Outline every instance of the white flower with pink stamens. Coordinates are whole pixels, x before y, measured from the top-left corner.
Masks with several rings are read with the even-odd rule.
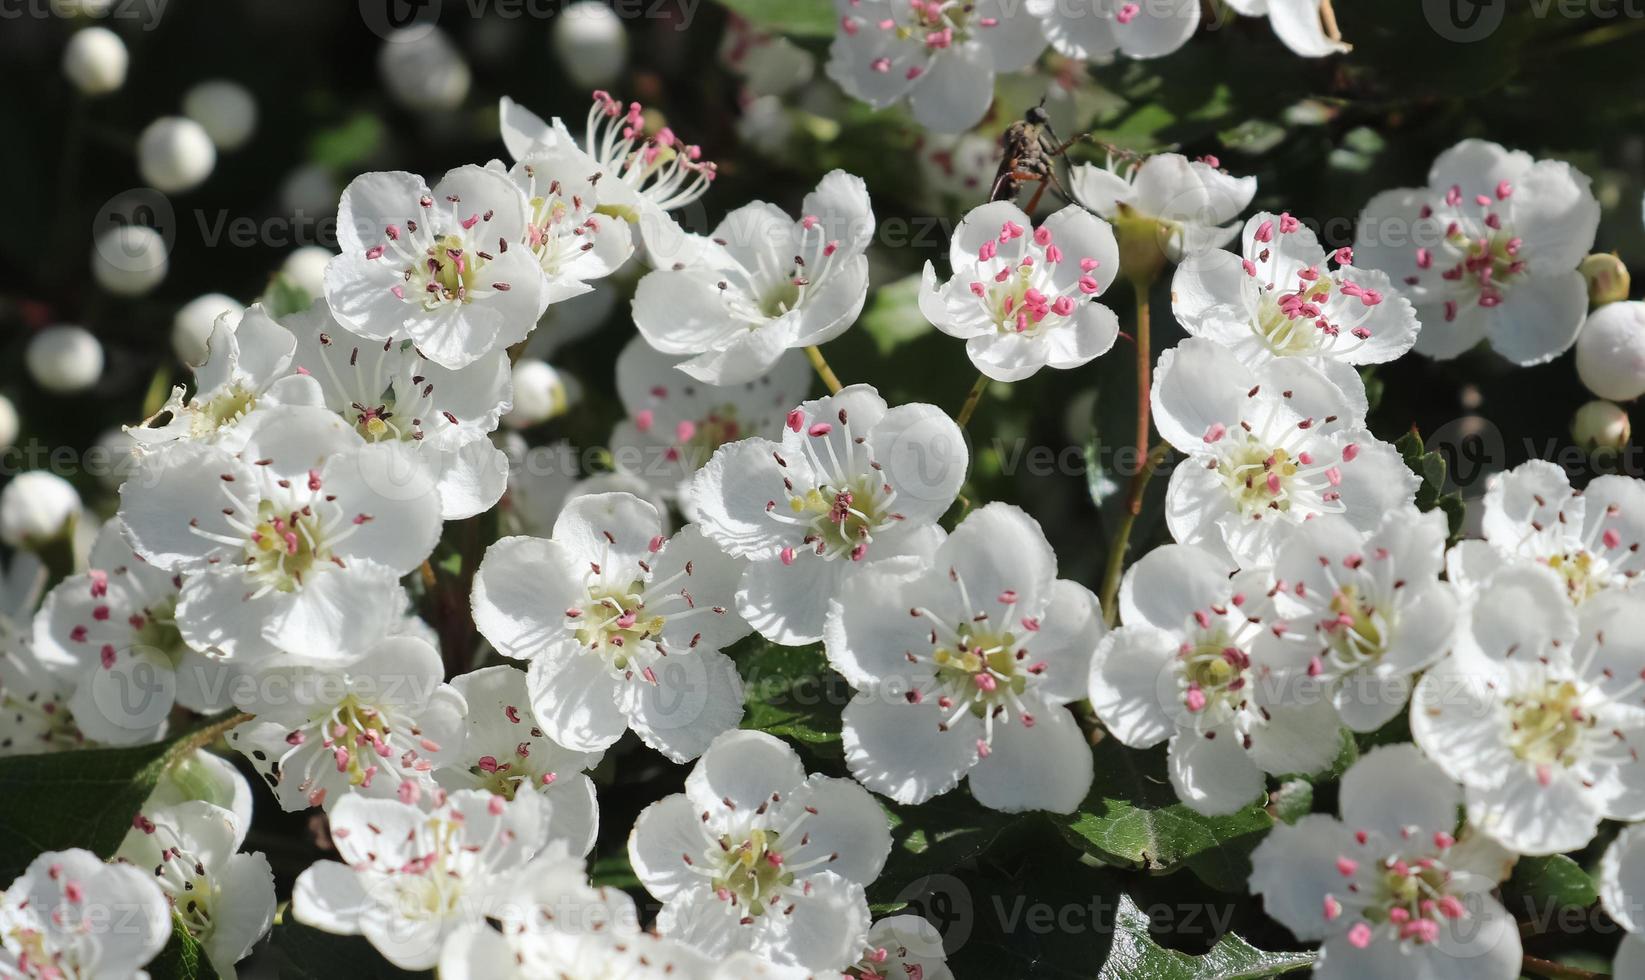
[[[548,278],[531,246],[531,209],[525,194],[505,173],[471,164],[448,172],[431,191],[421,177],[405,172],[372,172],[356,178],[342,193],[338,215],[339,255],[326,267],[325,294],[333,315],[358,335],[379,340],[409,337],[426,357],[447,368],[461,368],[491,352],[525,340],[550,302]]]
[[[944,333],[966,340],[968,355],[980,371],[996,381],[1024,380],[1046,366],[1061,369],[1077,368],[1110,349],[1118,334],[1118,321],[1112,310],[1096,301],[1118,274],[1119,252],[1108,223],[1077,206],[1064,207],[1038,227],[1010,201],[987,203],[969,212],[956,230],[950,245],[951,279],[939,286],[933,264],[926,262],[919,297],[921,312]]]
[[[1265,910],[1304,942],[1323,942],[1313,975],[1324,980],[1360,980],[1370,977],[1465,977],[1471,980],[1512,980],[1519,975],[1522,951],[1517,925],[1491,893],[1512,867],[1514,856],[1476,834],[1457,839],[1460,795],[1456,784],[1408,743],[1372,749],[1347,771],[1340,786],[1340,820],[1327,814],[1308,814],[1292,825],[1278,824],[1252,854],[1251,890],[1262,897]]]
[[[1271,590],[1276,618],[1263,641],[1272,647],[1263,659],[1302,669],[1323,684],[1344,723],[1355,732],[1373,732],[1398,714],[1410,696],[1414,675],[1451,651],[1457,625],[1457,601],[1454,586],[1437,578],[1443,569],[1447,522],[1439,510],[1422,513],[1412,506],[1391,510],[1371,532],[1361,532],[1337,515],[1321,515],[1298,526],[1277,552]]]
[[[14,755],[39,754],[84,746],[86,741],[67,706],[74,689],[72,671],[56,657],[49,664],[37,654],[32,645],[33,622],[41,591],[47,580],[46,568],[32,551],[17,552],[9,563],[0,562],[0,758]]]
[[[1523,854],[1552,854],[1580,849],[1592,839],[1602,819],[1637,820],[1645,816],[1645,765],[1639,750],[1645,743],[1645,593],[1610,590],[1572,608],[1560,577],[1545,567],[1516,562],[1492,575],[1470,599],[1454,653],[1424,675],[1413,696],[1410,719],[1413,736],[1425,753],[1465,787],[1470,822],[1508,848]]]
[[[603,190],[619,182],[604,169],[590,169],[587,157],[569,145],[536,146],[507,172],[527,198],[529,210],[527,245],[538,260],[548,280],[548,304],[552,304],[590,292],[594,287],[587,281],[607,277],[621,267],[633,253],[633,237],[627,220],[598,210],[605,204]],[[491,165],[500,169],[500,161]]]
[[[630,863],[650,894],[663,903],[657,929],[716,958],[749,951],[772,963],[815,970],[838,970],[863,952],[871,922],[864,889],[879,875],[891,848],[886,814],[865,789],[849,780],[807,774],[797,753],[780,739],[758,731],[734,731],[717,738],[687,776],[685,792],[665,798],[642,811],[629,837]]]
[[[973,3],[956,0],[835,0],[838,27],[825,72],[848,94],[880,110],[906,99],[915,121],[936,133],[959,133],[982,121],[993,99],[996,74],[1019,71],[1034,63],[1047,46],[1041,23],[1031,11],[1010,0],[983,0]]]
[[[1623,829],[1603,855],[1596,878],[1601,903],[1606,913],[1626,930],[1613,964],[1612,974],[1617,977],[1637,977],[1645,975],[1645,829],[1636,824]]]
[[[1534,161],[1528,154],[1470,138],[1442,153],[1432,164],[1427,187],[1390,190],[1375,196],[1362,210],[1355,254],[1359,264],[1386,272],[1411,299],[1423,326],[1414,349],[1436,359],[1455,358],[1486,338],[1499,354],[1518,365],[1531,365],[1551,360],[1572,345],[1587,314],[1587,284],[1577,267],[1594,243],[1600,212],[1589,178],[1562,160]]]
[[[637,336],[625,346],[616,364],[616,392],[628,417],[616,426],[609,444],[616,469],[644,481],[657,497],[677,503],[688,520],[696,517],[686,492],[690,479],[722,445],[752,436],[779,438],[788,411],[808,394],[813,378],[812,367],[798,350],[785,352],[767,374],[741,384],[720,386],[696,381],[675,369],[683,357],[659,353]]]
[[[1082,163],[1070,169],[1069,187],[1077,202],[1117,226],[1126,221],[1147,230],[1165,257],[1174,262],[1198,250],[1223,247],[1238,231],[1233,222],[1254,197],[1258,185],[1254,177],[1236,178],[1222,171],[1214,158],[1191,160],[1179,154],[1156,154],[1118,168],[1112,158],[1105,167]]]
[[[876,920],[869,931],[866,950],[856,963],[844,971],[844,976],[853,980],[954,980],[948,965],[942,936],[930,922],[920,915],[902,914]]]
[[[1266,16],[1279,39],[1296,54],[1305,57],[1322,57],[1349,51],[1351,46],[1341,40],[1335,25],[1334,12],[1328,15],[1331,0],[1228,0],[1229,7],[1243,16]]]
[[[1568,599],[1576,605],[1605,590],[1634,588],[1645,565],[1641,547],[1645,540],[1645,482],[1628,476],[1606,475],[1593,479],[1582,492],[1573,489],[1561,467],[1543,460],[1532,460],[1490,479],[1483,501],[1482,531],[1484,539],[1459,542],[1448,555],[1448,578],[1465,590],[1474,591],[1499,568],[1522,560],[1551,567],[1565,582]]]
[[[435,771],[436,779],[448,789],[484,789],[511,800],[517,793],[532,792],[543,797],[550,807],[549,819],[552,836],[565,841],[573,854],[583,855],[593,848],[598,825],[598,810],[595,789],[585,771],[599,764],[602,754],[568,750],[545,734],[532,713],[526,672],[510,665],[497,665],[457,676],[450,684],[467,703],[466,732],[459,758]]]
[[[904,562],[878,562],[853,578],[831,603],[824,636],[829,660],[858,691],[843,714],[845,756],[853,776],[870,789],[910,805],[951,790],[969,775],[971,794],[986,806],[1005,811],[1040,809],[1071,813],[1085,796],[1093,774],[1089,744],[1066,705],[1084,696],[1091,656],[1104,632],[1096,600],[1082,585],[1058,579],[1056,557],[1037,522],[1013,505],[993,502],[969,514],[941,544],[928,564],[911,568]]]
[[[1213,815],[1231,813],[1263,796],[1265,773],[1314,773],[1329,766],[1342,747],[1342,728],[1323,686],[1292,659],[1272,659],[1272,647],[1264,641],[1277,624],[1266,572],[1247,569],[1230,578],[1218,555],[1188,545],[1165,545],[1144,556],[1124,575],[1119,598],[1122,626],[1105,636],[1092,661],[1088,686],[1091,704],[1111,734],[1132,748],[1148,748],[1168,739],[1168,769],[1173,787],[1182,801],[1198,812]]]
[[[415,801],[437,789],[434,778],[437,767],[454,765],[462,758],[467,706],[461,694],[441,681],[444,669],[439,655],[428,642],[411,636],[391,636],[375,643],[355,662],[345,667],[294,662],[243,673],[228,686],[236,707],[256,717],[228,732],[228,743],[247,757],[269,784],[282,807],[290,812],[320,805],[329,809],[351,793]]]
[[[147,871],[121,863],[108,864],[91,852],[79,848],[39,854],[0,897],[0,974],[10,977],[71,978],[122,980],[149,977],[142,968],[155,958],[173,934],[166,897]]]
[[[697,757],[717,735],[738,725],[743,713],[742,684],[733,662],[720,651],[749,632],[732,599],[746,562],[724,555],[694,524],[667,538],[656,508],[631,494],[618,492],[579,496],[561,510],[551,538],[505,537],[489,547],[474,579],[473,614],[480,632],[505,656],[529,661],[530,704],[538,725],[558,744],[576,752],[603,752],[629,730],[678,763]]]
[[[542,867],[556,865],[562,852],[548,846],[546,805],[534,794],[522,794],[511,801],[484,791],[466,790],[424,801],[426,805],[351,795],[340,801],[330,814],[331,838],[342,861],[316,861],[295,882],[291,910],[297,921],[336,935],[363,935],[387,960],[404,970],[426,970],[437,964],[445,939],[468,925],[517,909],[513,894]]]
[[[720,548],[750,562],[737,594],[738,611],[766,638],[783,645],[801,645],[822,640],[828,607],[855,574],[881,560],[930,556],[942,538],[936,522],[954,502],[970,461],[963,434],[948,416],[930,404],[888,406],[871,386],[854,384],[831,396],[802,404],[789,413],[781,442],[752,437],[721,447],[694,479],[688,495],[706,536]]]
[[[1367,406],[1364,385],[1356,366],[1391,361],[1409,351],[1420,330],[1412,305],[1396,292],[1386,273],[1353,267],[1351,249],[1340,249],[1328,257],[1312,231],[1289,214],[1262,213],[1251,217],[1244,226],[1242,256],[1224,250],[1208,250],[1184,257],[1172,280],[1172,311],[1188,333],[1217,340],[1253,369],[1274,358],[1297,357],[1317,368],[1339,386],[1361,415]]]
[[[1177,51],[1192,36],[1200,21],[1200,4],[1192,0],[1025,0],[1028,13],[1040,19],[1050,43],[1060,54],[1087,61],[1109,57],[1117,52],[1138,59],[1161,57]]]
[[[767,374],[786,350],[817,345],[841,335],[856,319],[866,299],[868,284],[867,250],[876,226],[864,180],[837,169],[825,176],[803,202],[799,221],[772,205],[757,201],[729,213],[693,260],[650,272],[639,283],[632,305],[635,324],[650,346],[667,354],[694,355],[677,368],[697,380],[718,385],[740,384]]]
[[[1253,370],[1214,340],[1191,337],[1160,356],[1151,395],[1155,422],[1163,438],[1189,458],[1173,470],[1167,495],[1166,520],[1177,542],[1202,546],[1224,556],[1230,567],[1269,565],[1294,527],[1315,515],[1337,513],[1362,532],[1374,529],[1388,510],[1413,502],[1417,481],[1394,448],[1372,436],[1341,390],[1324,375],[1296,358],[1275,359]]]

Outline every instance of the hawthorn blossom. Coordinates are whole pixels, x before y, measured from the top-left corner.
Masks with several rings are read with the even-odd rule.
[[[164,894],[145,872],[124,864],[108,864],[89,851],[78,848],[40,853],[0,897],[0,972],[9,977],[148,978],[142,968],[155,958],[170,938],[172,928]]]
[[[229,811],[206,802],[193,800],[166,807],[144,805],[117,851],[115,858],[152,875],[180,925],[200,943],[218,976],[231,980],[236,976],[235,966],[272,927],[276,905],[274,877],[267,858],[262,853],[238,853],[248,828]]]
[[[358,177],[343,191],[338,212],[339,255],[326,267],[325,296],[336,319],[359,336],[379,340],[410,337],[424,356],[446,368],[459,369],[492,352],[524,340],[549,304],[548,279],[531,247],[531,211],[525,195],[506,174],[471,164],[451,171],[431,190],[419,176],[403,172],[373,172]]]
[[[1645,830],[1636,824],[1624,828],[1606,850],[1600,862],[1596,881],[1601,904],[1607,914],[1626,930],[1614,961],[1612,975],[1622,978],[1645,976],[1645,885]]]
[[[1295,527],[1318,514],[1341,514],[1356,530],[1372,531],[1387,511],[1413,502],[1418,483],[1395,448],[1371,435],[1345,395],[1325,375],[1294,358],[1277,359],[1252,369],[1214,340],[1191,337],[1160,355],[1151,396],[1155,424],[1166,441],[1189,458],[1171,473],[1165,520],[1177,542],[1201,546],[1225,558],[1230,568],[1269,564]]]
[[[259,411],[242,423],[247,437],[240,452],[193,442],[144,457],[121,490],[124,529],[135,551],[156,569],[184,576],[175,618],[184,643],[240,660],[266,657],[281,649],[315,659],[350,659],[386,632],[389,620],[403,602],[397,578],[417,568],[433,549],[440,530],[440,496],[412,452],[397,442],[366,443],[350,424],[330,410],[313,406],[283,406]]]
[[[1475,834],[1458,840],[1457,817],[1461,794],[1452,780],[1408,743],[1372,749],[1349,769],[1340,783],[1341,820],[1326,814],[1308,814],[1293,824],[1278,823],[1252,854],[1251,890],[1262,897],[1265,910],[1305,942],[1324,941],[1313,974],[1321,980],[1357,980],[1372,976],[1451,977],[1510,980],[1520,975],[1521,947],[1517,925],[1491,893],[1512,867],[1514,856]]]
[[[953,975],[947,965],[942,935],[923,916],[902,914],[879,919],[870,927],[865,951],[856,963],[844,971],[845,977],[858,980],[952,980]]]
[[[632,304],[634,322],[647,343],[663,354],[694,355],[676,367],[697,380],[721,386],[749,382],[770,371],[787,349],[819,345],[840,335],[855,321],[865,302],[868,285],[867,249],[876,226],[864,180],[837,169],[827,174],[804,200],[798,221],[764,201],[748,204],[728,214],[693,259],[648,273],[639,283]]]
[[[928,564],[911,569],[901,562],[877,562],[850,580],[831,603],[824,635],[828,660],[858,691],[843,713],[845,755],[853,776],[866,787],[909,805],[952,790],[968,774],[972,795],[986,806],[1007,811],[1040,809],[1071,813],[1086,795],[1093,773],[1090,746],[1066,705],[1084,696],[1091,656],[1104,631],[1095,597],[1081,585],[1057,578],[1057,558],[1036,521],[1010,504],[991,503],[969,514],[940,546]]]
[[[1077,206],[1065,207],[1038,226],[1010,201],[994,201],[974,209],[962,220],[950,243],[951,278],[939,287],[932,262],[925,263],[918,300],[922,314],[942,332],[966,340],[967,354],[982,373],[997,381],[1010,382],[1028,378],[1045,366],[1061,369],[1077,368],[1110,349],[1118,335],[1118,321],[1112,310],[1095,300],[1112,282],[1119,269],[1119,251],[1109,224]]]
[[[363,935],[389,962],[404,970],[428,970],[438,962],[443,942],[456,931],[510,906],[507,900],[519,881],[537,873],[533,859],[545,849],[548,806],[535,794],[520,794],[511,801],[484,791],[464,790],[431,801],[428,809],[397,800],[347,795],[330,812],[330,834],[341,861],[319,860],[297,877],[290,909],[298,922],[338,935]]]
[[[733,662],[720,651],[749,632],[731,600],[745,562],[721,553],[694,524],[666,538],[657,509],[630,493],[583,495],[561,510],[551,538],[505,537],[489,547],[475,576],[472,604],[477,629],[505,656],[528,661],[532,714],[554,742],[576,752],[603,753],[628,729],[677,763],[698,757],[715,736],[736,726],[743,712],[742,684]]]
[[[1017,72],[1035,63],[1047,43],[1035,13],[1007,0],[984,0],[964,6],[935,0],[834,0],[839,25],[824,71],[849,95],[881,110],[906,99],[916,123],[935,133],[959,133],[982,121],[993,99],[996,74]]]
[[[1279,663],[1302,664],[1309,675],[1324,683],[1343,723],[1356,732],[1376,731],[1401,711],[1410,695],[1414,675],[1449,653],[1456,632],[1458,602],[1453,586],[1437,579],[1443,568],[1447,521],[1439,510],[1422,513],[1409,506],[1389,511],[1370,532],[1360,532],[1339,515],[1322,515],[1300,525],[1280,547],[1274,564],[1272,590],[1275,619],[1266,641],[1272,648],[1266,659]]]
[[[1111,734],[1131,748],[1148,748],[1168,739],[1168,773],[1179,798],[1195,811],[1209,815],[1232,813],[1263,795],[1265,773],[1315,773],[1328,767],[1342,747],[1342,730],[1332,705],[1303,667],[1269,659],[1271,648],[1265,641],[1276,620],[1263,571],[1245,570],[1230,578],[1219,556],[1194,546],[1167,544],[1145,555],[1124,574],[1119,599],[1122,626],[1105,636],[1093,659],[1089,679],[1091,704]]]
[[[714,959],[745,951],[779,966],[791,965],[814,971],[836,969],[860,956],[869,934],[869,912],[864,890],[880,873],[892,844],[884,813],[866,790],[849,780],[807,774],[796,752],[780,739],[758,731],[734,731],[719,736],[689,773],[684,794],[671,795],[641,811],[629,838],[629,861],[650,894],[664,904],[657,921],[659,932],[692,945]]]
[[[535,147],[507,172],[528,200],[527,244],[547,276],[549,305],[593,291],[588,281],[605,278],[621,267],[633,253],[633,238],[628,221],[601,213],[602,189],[613,184],[604,171],[587,167],[587,157],[569,145]]]
[[[573,854],[587,854],[593,847],[598,826],[598,809],[595,788],[585,771],[599,764],[601,754],[572,751],[559,745],[540,728],[532,714],[526,672],[509,665],[495,665],[455,677],[450,686],[468,705],[460,757],[436,770],[435,777],[446,789],[484,789],[507,799],[527,790],[543,797],[549,806],[550,836],[564,840]]]
[[[1173,53],[1186,43],[1200,23],[1200,5],[1194,0],[1089,0],[1080,3],[1067,0],[1026,0],[1027,13],[1041,20],[1047,38],[1058,53],[1082,61],[1093,61],[1120,53],[1132,58],[1155,58]]]
[[[1296,54],[1303,57],[1323,57],[1351,50],[1351,45],[1343,42],[1337,30],[1330,0],[1228,0],[1229,7],[1242,16],[1266,16],[1279,39]]]
[[[1645,734],[1645,595],[1609,590],[1573,609],[1558,576],[1547,568],[1521,563],[1500,569],[1471,597],[1455,653],[1425,674],[1412,699],[1411,729],[1416,742],[1431,759],[1465,787],[1469,822],[1508,848],[1523,854],[1550,854],[1580,849],[1592,839],[1602,819],[1637,820],[1645,816],[1645,765],[1639,753]]]
[[[153,567],[130,548],[122,521],[117,516],[102,527],[91,552],[89,571],[67,578],[48,594],[34,623],[34,650],[43,660],[70,673],[77,685],[69,706],[82,733],[99,742],[115,745],[154,741],[163,734],[174,702],[191,711],[208,715],[229,706],[227,666],[185,644],[175,619],[182,576]]]
[[[325,407],[340,415],[367,442],[400,442],[422,461],[436,480],[443,520],[461,520],[492,508],[506,489],[507,460],[486,436],[495,429],[511,402],[508,352],[497,349],[454,371],[425,358],[416,346],[401,338],[366,340],[338,323],[322,299],[307,311],[286,320],[298,338],[291,366],[318,382]]]
[[[283,810],[294,811],[322,805],[331,811],[345,797],[362,794],[414,802],[437,790],[433,777],[437,768],[456,764],[463,756],[468,708],[461,692],[442,682],[443,668],[438,652],[426,641],[413,636],[391,636],[380,640],[349,666],[283,663],[243,674],[231,686],[236,707],[255,716],[227,733],[228,745],[245,755],[270,787]]]
[[[1172,312],[1188,333],[1222,342],[1248,367],[1257,368],[1273,358],[1296,357],[1318,369],[1343,391],[1358,415],[1363,415],[1368,401],[1356,366],[1395,360],[1409,350],[1421,329],[1410,303],[1396,292],[1386,273],[1351,266],[1351,250],[1339,249],[1328,258],[1313,232],[1291,215],[1263,212],[1247,220],[1243,234],[1242,256],[1220,250],[1207,250],[1184,257],[1172,281]]]
[[[1069,173],[1069,187],[1077,202],[1121,229],[1129,223],[1149,236],[1166,259],[1175,262],[1196,251],[1224,246],[1239,230],[1233,222],[1254,197],[1257,186],[1255,177],[1236,178],[1218,169],[1217,162],[1211,158],[1191,161],[1180,154],[1156,154],[1116,168],[1113,159],[1104,167],[1088,164],[1075,165]]]
[[[719,386],[700,383],[675,369],[681,357],[657,352],[637,336],[624,347],[617,360],[615,386],[627,417],[617,424],[609,446],[618,469],[645,482],[655,496],[685,506],[688,481],[722,445],[750,436],[778,437],[787,413],[809,390],[813,371],[800,351],[788,351],[762,376],[738,385]],[[695,516],[689,508],[684,514],[689,520]]]
[[[82,746],[86,741],[67,706],[75,685],[62,664],[48,665],[33,649],[31,621],[47,578],[46,569],[34,552],[20,551],[13,556],[8,566],[0,562],[0,757],[50,752]]]
[[[1583,491],[1573,490],[1562,468],[1544,460],[1530,460],[1511,470],[1491,476],[1482,503],[1482,540],[1461,541],[1448,556],[1448,578],[1467,591],[1477,590],[1497,569],[1524,560],[1547,566],[1563,580],[1569,601],[1577,605],[1606,590],[1633,588],[1645,563],[1639,549],[1645,540],[1645,481],[1617,475],[1596,476]]]
[[[1534,161],[1528,154],[1470,138],[1442,153],[1430,168],[1428,187],[1387,190],[1374,197],[1362,210],[1355,254],[1360,264],[1384,271],[1409,296],[1424,327],[1416,343],[1417,352],[1440,360],[1457,357],[1485,338],[1500,355],[1519,365],[1532,365],[1553,359],[1572,345],[1587,313],[1588,292],[1578,265],[1593,246],[1600,213],[1587,176],[1561,160]]]
[[[952,505],[967,471],[969,454],[962,433],[948,416],[930,404],[888,406],[871,385],[852,385],[834,395],[801,404],[789,413],[781,442],[751,437],[721,447],[693,480],[687,498],[707,538],[729,554],[750,561],[735,598],[740,614],[767,639],[787,646],[820,641],[828,606],[854,574],[880,560],[931,555],[941,538],[936,522]]]

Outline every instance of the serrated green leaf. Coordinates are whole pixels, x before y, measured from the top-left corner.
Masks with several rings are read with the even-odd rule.
[[[880,355],[889,355],[901,346],[935,329],[919,310],[918,297],[922,276],[914,273],[880,288],[869,298],[858,324],[874,341]]]
[[[731,651],[744,682],[745,712],[742,727],[798,741],[817,751],[835,755],[840,753],[841,712],[851,696],[847,683],[828,666],[820,645],[801,647],[781,647],[754,636]]]
[[[217,980],[218,976],[200,943],[184,926],[174,913],[172,935],[167,944],[146,969],[150,976],[167,980]]]
[[[835,35],[836,19],[831,0],[718,0],[722,5],[765,31],[801,37],[831,38]]]
[[[411,978],[432,978],[432,971],[414,972],[402,970],[389,963],[364,937],[333,935],[292,920],[287,912],[287,920],[276,924],[272,932],[272,944],[284,960],[280,967],[281,980],[407,980]]]
[[[1509,880],[1502,887],[1511,907],[1517,909],[1513,899],[1517,896],[1520,901],[1529,903],[1528,911],[1533,915],[1561,908],[1587,908],[1599,899],[1592,877],[1570,857],[1562,854],[1543,857],[1523,857],[1519,859]]]
[[[1197,956],[1162,948],[1149,936],[1149,919],[1128,895],[1121,895],[1116,916],[1112,946],[1107,960],[1098,975],[1098,980],[1260,980],[1311,967],[1318,956],[1312,952],[1267,952],[1256,948],[1233,933],[1225,934],[1205,955]]]
[[[1250,872],[1249,854],[1274,823],[1274,818],[1256,802],[1228,816],[1205,817],[1178,801],[1166,775],[1163,747],[1141,751],[1128,749],[1109,737],[1095,747],[1095,781],[1086,799],[1072,815],[1050,815],[1066,838],[1083,851],[1105,862],[1166,874],[1186,867],[1207,884],[1225,891],[1243,891]]]

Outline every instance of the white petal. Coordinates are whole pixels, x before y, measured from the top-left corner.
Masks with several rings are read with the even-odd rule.
[[[1013,813],[1035,809],[1071,814],[1084,799],[1092,781],[1093,759],[1089,742],[1067,708],[1055,707],[1034,713],[1035,724],[1027,728],[1019,718],[1007,726],[996,726],[990,754],[979,761],[970,774],[970,790],[978,802],[995,809]]]
[[[944,732],[940,727],[947,715],[932,698],[917,704],[908,704],[895,694],[859,693],[843,711],[843,739],[847,763],[853,776],[866,787],[901,803],[917,804],[953,789],[978,760],[976,737],[981,729],[961,724]]]
[[[1262,794],[1265,782],[1262,771],[1240,745],[1238,738],[1231,728],[1216,730],[1214,738],[1207,738],[1208,732],[1185,731],[1173,736],[1169,745],[1168,768],[1172,784],[1181,800],[1197,812],[1210,816],[1230,814],[1253,802]]]

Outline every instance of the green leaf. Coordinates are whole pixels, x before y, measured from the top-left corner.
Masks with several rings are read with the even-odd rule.
[[[593,885],[600,887],[608,887],[626,890],[639,888],[641,884],[631,865],[626,848],[621,848],[614,853],[597,858],[589,868]]]
[[[1562,854],[1544,857],[1521,857],[1516,864],[1512,876],[1503,888],[1509,907],[1518,913],[1514,900],[1525,903],[1525,911],[1533,917],[1562,908],[1586,908],[1598,900],[1597,890],[1591,876],[1570,857]]]
[[[882,872],[870,888],[870,899],[884,903],[898,902],[903,888],[929,875],[950,870],[983,854],[1009,829],[1022,823],[1022,818],[984,807],[962,792],[954,791],[917,806],[886,803],[885,807],[892,833],[893,847]]]
[[[831,0],[718,0],[724,7],[766,31],[802,37],[832,38],[836,31],[836,18]]]
[[[779,647],[755,636],[735,647],[732,654],[744,680],[746,713],[741,726],[793,740],[830,755],[840,755],[841,712],[851,696],[847,683],[828,666],[820,645],[801,647]]]
[[[1314,952],[1267,952],[1257,949],[1233,933],[1225,934],[1205,955],[1197,956],[1160,948],[1149,935],[1149,919],[1128,895],[1121,895],[1116,915],[1112,946],[1108,958],[1098,975],[1099,980],[1260,980],[1311,967],[1317,958]]]
[[[217,980],[218,976],[200,943],[185,927],[174,912],[172,938],[146,969],[152,977],[168,980]]]
[[[1291,824],[1311,812],[1313,801],[1313,786],[1307,779],[1297,778],[1282,782],[1272,797],[1270,811],[1276,819]]]
[[[1249,854],[1274,824],[1274,818],[1257,802],[1227,816],[1206,817],[1178,801],[1166,775],[1163,747],[1141,751],[1126,748],[1110,737],[1094,747],[1096,779],[1088,796],[1072,815],[1051,815],[1067,839],[1084,852],[1104,862],[1166,874],[1187,867],[1210,886],[1226,891],[1243,892],[1250,872]]]
[[[432,978],[432,972],[414,972],[402,970],[392,965],[363,937],[333,935],[292,920],[287,912],[287,921],[276,924],[272,932],[272,944],[284,959],[279,974],[282,980],[406,980],[410,978]]]
[[[282,273],[272,277],[261,299],[268,312],[276,319],[307,311],[315,299],[293,279]]]
[[[315,133],[310,142],[310,158],[313,163],[336,170],[355,168],[376,152],[383,140],[385,125],[381,119],[369,112],[359,112],[339,125]]]
[[[892,354],[898,347],[935,330],[918,308],[918,295],[922,277],[918,274],[912,274],[881,287],[871,295],[858,324],[874,341],[881,356]]]

